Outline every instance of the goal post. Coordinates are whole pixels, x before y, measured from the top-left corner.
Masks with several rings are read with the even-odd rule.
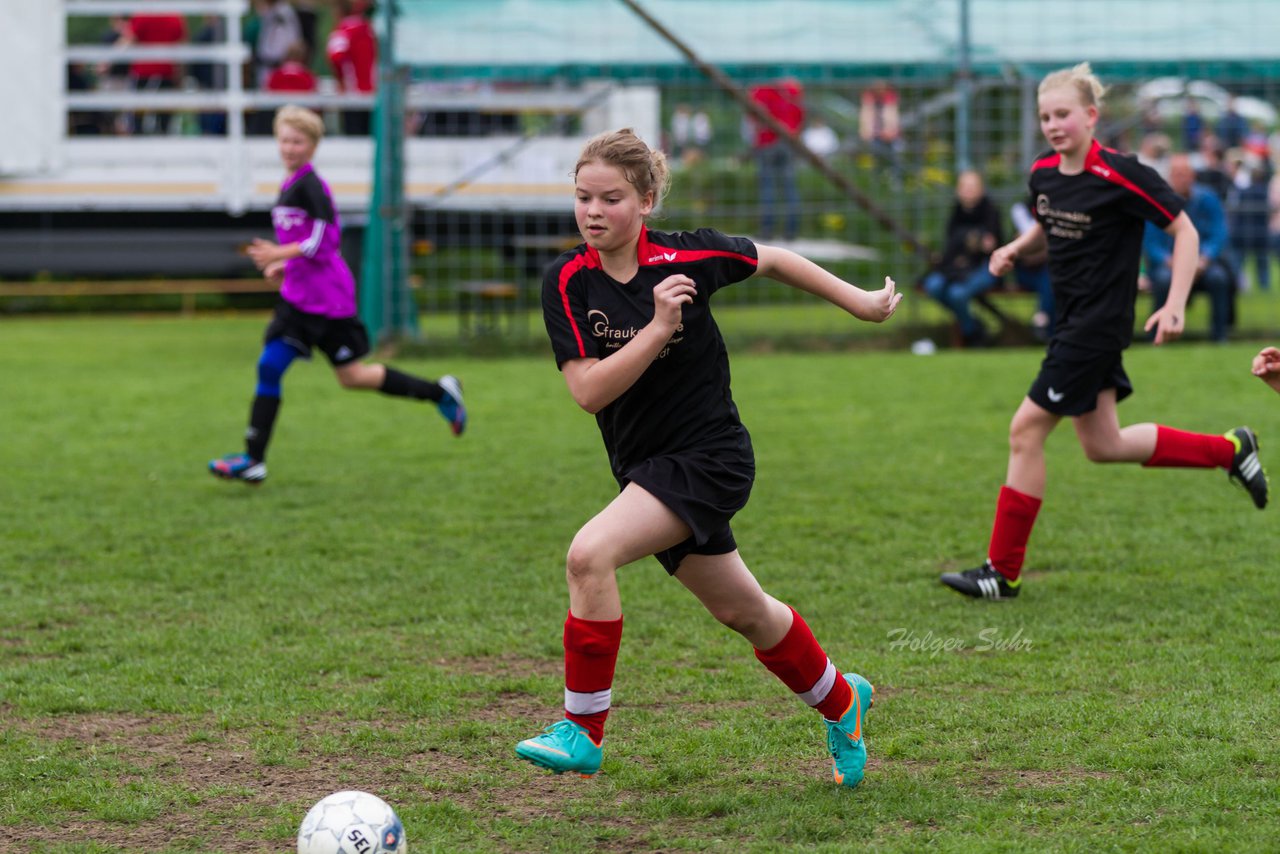
[[[374,143],[370,198],[363,247],[359,292],[360,317],[375,343],[419,338],[417,311],[409,285],[408,244],[409,211],[405,195],[405,93],[407,74],[396,58],[395,39],[398,2],[386,2],[379,6],[379,33],[378,82],[372,124]]]

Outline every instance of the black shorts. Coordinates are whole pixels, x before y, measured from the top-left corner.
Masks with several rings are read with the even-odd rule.
[[[1134,390],[1122,364],[1122,352],[1094,350],[1056,341],[1051,341],[1039,373],[1028,392],[1028,398],[1051,413],[1062,416],[1077,416],[1096,410],[1098,393],[1106,389],[1115,388],[1117,403],[1129,396]]]
[[[366,327],[357,317],[333,318],[304,312],[284,300],[280,300],[264,335],[264,343],[280,339],[298,351],[303,358],[310,358],[313,347],[318,347],[326,356],[331,364],[337,367],[357,361],[369,353],[370,349]]]
[[[754,480],[755,466],[749,439],[744,448],[695,450],[650,458],[627,472],[619,481],[621,488],[631,481],[653,495],[688,525],[692,532],[690,537],[673,547],[653,556],[674,576],[683,558],[690,554],[709,555],[728,554],[737,548],[729,522],[747,502]]]

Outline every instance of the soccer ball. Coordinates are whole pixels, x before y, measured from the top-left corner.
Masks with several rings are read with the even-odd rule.
[[[374,795],[359,791],[340,791],[324,798],[314,805],[303,820],[297,838],[297,854],[404,854],[407,850],[402,823],[391,806]]]

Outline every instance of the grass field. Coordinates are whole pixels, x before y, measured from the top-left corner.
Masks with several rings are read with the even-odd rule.
[[[879,692],[867,725],[867,780],[853,793],[831,785],[821,723],[755,661],[747,644],[717,624],[652,560],[620,572],[626,623],[603,772],[592,780],[550,777],[514,759],[512,745],[558,717],[562,693],[560,632],[566,606],[562,558],[573,533],[614,491],[593,419],[574,407],[549,357],[408,359],[395,364],[430,376],[453,371],[465,380],[473,423],[460,441],[429,408],[339,390],[322,362],[292,367],[266,485],[254,489],[209,478],[206,459],[239,448],[264,315],[211,318],[24,319],[0,323],[0,825],[0,851],[286,852],[309,804],[337,788],[371,789],[398,807],[413,851],[855,850],[920,851],[1274,850],[1280,835],[1280,601],[1275,508],[1260,514],[1223,473],[1089,465],[1066,426],[1050,437],[1050,488],[1031,547],[1023,597],[1002,606],[963,600],[938,584],[937,573],[981,560],[1005,463],[1007,421],[1039,364],[1031,348],[926,356],[887,352],[736,355],[734,392],[755,442],[760,467],[754,498],[735,524],[743,554],[768,589],[803,612],[837,665],[867,675]],[[1264,460],[1280,461],[1280,399],[1246,371],[1255,346],[1186,344],[1158,350],[1138,344],[1125,359],[1137,389],[1121,416],[1215,433],[1245,422],[1260,432]]]

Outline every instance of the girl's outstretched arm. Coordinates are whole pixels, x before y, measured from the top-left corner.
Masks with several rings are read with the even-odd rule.
[[[828,301],[862,320],[879,323],[885,320],[893,314],[903,295],[896,292],[894,280],[886,276],[884,288],[868,291],[846,282],[813,262],[788,249],[757,244],[758,264],[757,273],[813,294]]]

